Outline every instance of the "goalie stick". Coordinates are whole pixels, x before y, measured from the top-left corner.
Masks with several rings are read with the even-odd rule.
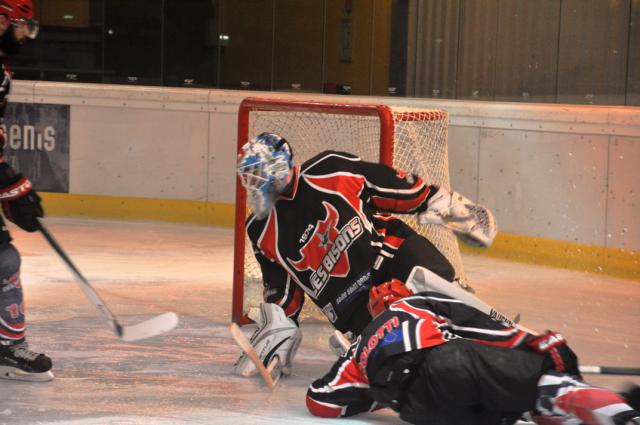
[[[281,376],[280,366],[278,357],[273,357],[267,368],[265,366],[250,342],[237,324],[233,323],[230,326],[230,332],[236,342],[249,358],[255,365],[262,378],[270,389],[273,390]]]
[[[111,328],[117,337],[124,341],[135,341],[155,336],[168,331],[177,326],[179,318],[174,312],[168,312],[134,325],[124,326],[119,323],[114,315],[88,281],[77,268],[45,226],[41,220],[38,220],[38,226],[39,230],[47,241],[69,269],[85,294],[104,317]]]
[[[405,284],[415,293],[428,290],[441,293],[462,301],[466,304],[477,309],[482,312],[491,316],[494,320],[506,322],[511,326],[517,327],[529,333],[536,334],[538,333],[515,323],[507,318],[507,316],[497,311],[474,295],[456,285],[446,280],[427,269],[422,267],[414,267]],[[580,365],[579,369],[582,374],[632,375],[640,375],[640,368],[630,367],[600,366],[594,365]],[[347,337],[339,331],[335,330],[333,335],[330,339],[329,345],[335,353],[341,355],[347,352],[350,347],[351,343]]]

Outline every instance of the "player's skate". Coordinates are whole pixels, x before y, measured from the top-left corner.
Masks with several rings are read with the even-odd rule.
[[[10,346],[0,346],[0,378],[5,379],[39,382],[44,382],[52,380],[55,377],[51,371],[52,365],[51,359],[44,354],[31,351],[25,341],[19,344]]]
[[[427,210],[418,215],[418,223],[423,224],[435,224],[444,226],[450,229],[464,242],[470,245],[481,247],[490,247],[497,233],[497,225],[493,213],[486,207],[474,203],[459,193],[440,188],[429,201]]]

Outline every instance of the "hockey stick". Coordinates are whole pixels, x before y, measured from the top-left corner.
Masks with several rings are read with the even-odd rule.
[[[640,376],[640,368],[628,367],[601,366],[591,365],[580,365],[579,368],[581,373],[586,374],[594,374],[617,375],[633,375]]]
[[[464,290],[453,283],[447,281],[436,274],[425,268],[416,266],[412,271],[407,280],[406,285],[415,293],[427,290],[433,291],[448,295],[465,303],[492,317],[494,320],[503,321],[526,332],[536,335],[538,333],[520,325],[514,323],[503,314],[494,309],[489,305],[474,295]],[[628,367],[581,365],[579,369],[581,373],[588,374],[634,375],[640,375],[640,368]]]
[[[134,325],[126,326],[119,324],[116,318],[88,281],[77,268],[58,243],[44,225],[42,221],[38,219],[38,228],[47,241],[69,269],[86,295],[105,318],[117,337],[124,341],[135,341],[151,337],[168,331],[174,328],[178,323],[178,316],[172,312],[168,312]]]
[[[277,357],[273,358],[268,367],[265,367],[254,348],[237,324],[233,323],[230,326],[230,331],[234,339],[254,364],[265,382],[270,389],[274,389],[281,375],[278,365],[279,361]]]

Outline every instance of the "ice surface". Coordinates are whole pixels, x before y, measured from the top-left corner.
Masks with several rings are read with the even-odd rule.
[[[123,324],[133,324],[170,310],[181,316],[178,328],[166,335],[133,343],[119,342],[41,236],[11,229],[23,258],[22,277],[28,309],[28,338],[33,348],[47,352],[53,359],[56,379],[49,383],[29,383],[0,380],[0,424],[22,425],[49,424],[91,425],[256,424],[388,424],[400,422],[392,412],[378,412],[340,421],[309,417],[304,402],[307,384],[327,371],[335,358],[326,344],[332,328],[319,321],[302,322],[303,342],[291,377],[282,380],[275,392],[268,392],[260,380],[233,376],[232,366],[239,353],[229,334],[232,262],[232,230],[170,224],[53,218],[45,220],[51,232]],[[585,363],[638,367],[640,342],[640,283],[592,275],[517,264],[468,255],[464,259],[469,279],[481,298],[512,316],[520,312],[523,324],[536,329],[552,328],[563,331]],[[616,388],[625,378],[592,376],[591,382]]]

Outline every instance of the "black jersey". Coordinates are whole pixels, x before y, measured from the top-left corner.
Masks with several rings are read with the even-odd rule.
[[[0,189],[6,192],[10,192],[18,188],[22,188],[27,181],[22,179],[16,187],[15,171],[12,168],[6,161],[4,156],[4,152],[6,141],[6,136],[1,128],[0,131]],[[7,96],[9,95],[11,86],[11,72],[9,67],[6,63],[4,58],[0,57],[0,65],[2,75],[0,75],[0,123],[2,123],[7,103]],[[1,215],[0,217],[0,245],[7,242],[11,241],[11,237]]]
[[[385,259],[392,258],[405,239],[416,232],[388,212],[417,213],[425,210],[430,196],[438,189],[434,186],[429,186],[419,177],[381,164],[366,162],[351,154],[332,151],[326,151],[305,162],[301,167],[294,167],[292,182],[278,199],[267,217],[260,221],[251,215],[246,222],[247,232],[263,274],[265,301],[280,304],[289,317],[296,318],[303,304],[305,293],[316,303],[337,329],[348,331],[350,318],[367,303],[369,286],[377,283],[375,273]]]
[[[531,351],[526,346],[526,338],[531,335],[504,322],[495,321],[488,315],[449,296],[433,292],[423,292],[396,302],[371,322],[343,356],[338,359],[328,374],[312,383],[307,392],[307,406],[314,415],[328,417],[349,416],[376,409],[380,396],[394,391],[393,386],[400,383],[389,379],[388,360],[401,365],[397,369],[405,373],[412,373],[413,361],[418,362],[423,351],[462,338],[493,346]],[[379,380],[389,383],[381,387]],[[461,368],[474,366],[461,364]],[[377,385],[374,392],[374,381]]]

